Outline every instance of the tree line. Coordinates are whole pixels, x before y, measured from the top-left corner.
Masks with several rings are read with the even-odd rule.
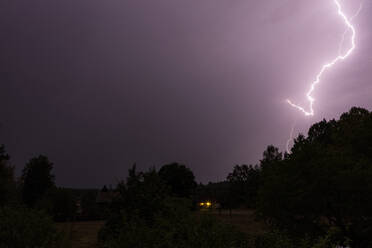
[[[295,139],[290,153],[282,152],[272,144],[264,151],[262,158],[257,165],[236,165],[224,182],[212,183],[205,185],[200,184],[194,190],[189,199],[193,200],[195,206],[200,200],[207,199],[220,203],[221,208],[229,209],[245,207],[255,209],[258,218],[264,220],[271,231],[259,237],[255,237],[252,247],[261,248],[268,247],[289,248],[293,247],[312,248],[347,247],[360,248],[372,246],[372,180],[372,113],[362,108],[353,107],[349,112],[342,114],[339,120],[321,121],[311,126],[306,137],[301,134]],[[140,214],[135,219],[147,218],[146,213],[155,213],[163,211],[166,207],[158,204],[160,200],[137,200],[138,195],[151,198],[162,194],[153,192],[154,188],[149,189],[150,194],[132,194],[130,190],[133,178],[129,177],[126,183],[122,183],[121,199],[131,196],[130,200],[123,200],[120,208],[125,214],[124,220],[131,219],[132,213]],[[147,226],[159,231],[152,221],[158,219],[151,215],[150,222]],[[144,187],[148,180],[144,177],[138,182]],[[136,207],[127,205],[133,202],[141,203]],[[156,170],[148,173],[156,178]],[[120,231],[127,234],[129,226]],[[146,210],[138,212],[143,206]],[[111,236],[111,240],[117,241],[115,237]],[[133,177],[136,173],[128,173]],[[246,243],[242,247],[249,247]]]
[[[301,134],[295,139],[290,153],[281,153],[277,147],[270,146],[264,151],[262,159],[258,165],[238,165],[234,167],[233,172],[228,175],[227,180],[230,184],[230,198],[235,206],[242,203],[246,206],[255,208],[259,217],[265,220],[272,229],[279,230],[295,240],[307,239],[311,242],[325,236],[332,244],[359,248],[372,246],[372,121],[372,113],[365,109],[353,107],[349,112],[342,114],[339,120],[321,121],[311,126],[306,137]]]
[[[306,136],[301,134],[295,140],[290,153],[283,153],[273,145],[268,146],[257,165],[236,165],[227,176],[225,181],[205,185],[196,183],[193,172],[184,165],[176,163],[164,165],[159,170],[152,168],[144,172],[138,172],[135,165],[129,170],[127,179],[121,181],[113,190],[116,194],[106,209],[105,224],[99,235],[99,239],[101,247],[200,247],[311,248],[325,248],[346,247],[357,248],[372,247],[372,163],[372,113],[365,109],[353,107],[349,112],[342,114],[339,120],[324,120],[311,126]],[[9,214],[9,207],[20,201],[27,209],[42,209],[56,219],[64,211],[58,208],[58,202],[69,202],[64,200],[71,196],[71,192],[55,187],[52,164],[45,156],[34,157],[26,165],[18,182],[14,178],[14,169],[9,163],[9,157],[1,145],[0,155],[0,219]],[[230,225],[220,222],[208,215],[198,214],[198,202],[208,200],[218,203],[220,208],[231,209],[244,207],[254,209],[258,218],[266,223],[270,231],[258,237],[249,237]],[[38,216],[39,212],[29,217],[31,223]],[[73,209],[70,213],[66,213],[65,219],[77,211]],[[26,209],[22,208],[21,212],[25,215]],[[0,243],[2,230],[0,221]],[[15,220],[7,218],[9,223]]]

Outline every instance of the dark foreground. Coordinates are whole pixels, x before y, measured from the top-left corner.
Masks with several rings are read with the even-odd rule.
[[[79,222],[59,223],[58,228],[64,231],[65,235],[65,248],[98,248],[97,241],[97,236],[99,231],[105,222],[102,221],[91,221],[87,222]],[[228,211],[223,211],[219,212],[214,210],[215,211],[203,211],[199,214],[206,214],[215,216],[218,219],[226,223],[233,225],[241,231],[249,235],[257,236],[264,233],[266,229],[264,223],[260,222],[255,219],[254,212],[253,210],[233,210],[231,216]]]
[[[105,222],[101,221],[90,221],[88,222],[84,222],[62,223],[58,224],[59,228],[64,231],[65,235],[65,240],[66,248],[98,248],[97,241],[97,236],[99,231]]]

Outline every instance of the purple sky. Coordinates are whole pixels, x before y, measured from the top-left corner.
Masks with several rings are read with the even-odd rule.
[[[316,116],[308,119],[285,103],[286,98],[307,106],[304,95],[322,64],[337,56],[339,40],[345,29],[332,0],[159,0],[155,1],[145,0],[1,0],[0,6],[0,142],[5,144],[19,173],[28,159],[41,153],[47,155],[54,163],[58,186],[91,187],[113,183],[126,176],[128,168],[135,162],[142,169],[175,161],[187,164],[195,172],[198,182],[223,180],[235,164],[256,163],[267,145],[274,144],[283,150],[293,122],[297,119],[296,132],[305,131],[310,124],[323,118],[335,118],[355,105],[372,109],[372,28],[372,1],[365,0],[362,12],[353,22],[357,31],[357,48],[350,58],[327,73],[314,93]],[[349,15],[353,15],[359,7],[359,0],[340,0]],[[349,46],[350,36],[346,36],[345,49]]]

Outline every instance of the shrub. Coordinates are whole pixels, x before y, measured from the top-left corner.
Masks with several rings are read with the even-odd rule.
[[[50,217],[39,211],[22,208],[13,208],[5,207],[0,209],[0,248],[45,248],[56,247],[58,238],[54,224]]]
[[[277,231],[273,231],[260,236],[256,238],[255,244],[256,248],[295,248],[295,247],[292,240],[286,235],[282,233]]]
[[[296,238],[292,237],[287,233],[276,230],[271,231],[256,238],[255,243],[255,248],[336,248],[349,247],[350,240],[345,240],[345,238],[340,237],[340,231],[336,228],[331,228],[325,236],[316,238],[316,239],[308,237],[302,238]]]
[[[175,247],[184,248],[196,248],[200,247],[205,248],[248,248],[248,243],[245,236],[227,224],[222,223],[210,216],[202,216],[198,217],[190,215],[176,219],[162,218],[157,218],[153,226],[149,226],[142,218],[133,219],[129,222],[123,219],[123,223],[119,233],[116,237],[108,240],[104,243],[104,247],[109,248],[171,248]]]

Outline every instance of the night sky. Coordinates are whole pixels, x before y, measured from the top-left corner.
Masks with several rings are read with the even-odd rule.
[[[184,163],[194,171],[197,181],[205,182],[223,180],[236,164],[257,163],[267,145],[274,144],[283,150],[293,123],[297,122],[296,133],[305,131],[311,124],[324,118],[335,118],[355,105],[372,110],[372,1],[364,1],[363,10],[353,22],[357,31],[357,48],[350,58],[327,72],[314,93],[316,100],[314,117],[305,117],[285,103],[286,98],[308,106],[304,96],[321,65],[337,55],[339,42],[345,27],[332,0],[74,0],[0,0],[0,142],[5,144],[19,175],[24,165],[33,155],[46,154],[53,163],[57,185],[72,187],[100,187],[104,184],[113,184],[126,177],[128,168],[134,163],[141,169],[176,161]],[[355,0],[340,0],[347,14],[351,16],[357,11],[360,2]],[[345,49],[350,45],[350,36],[346,34]]]

